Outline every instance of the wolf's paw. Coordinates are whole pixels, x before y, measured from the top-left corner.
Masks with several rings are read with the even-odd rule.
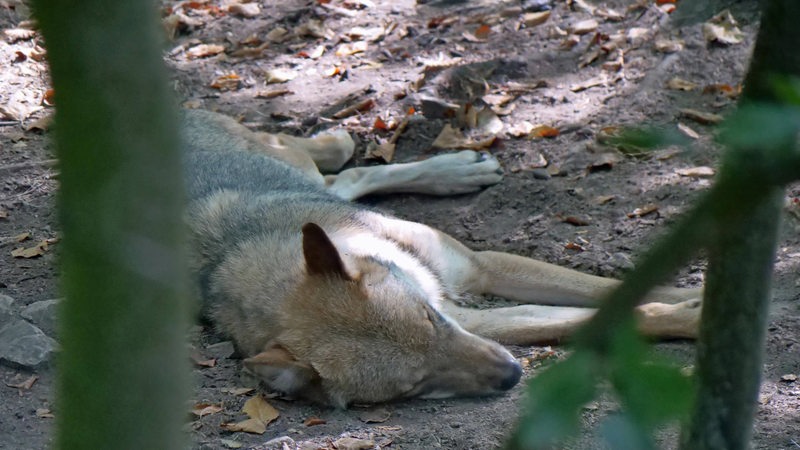
[[[489,153],[465,150],[459,152],[435,156],[420,163],[422,170],[419,175],[430,181],[430,186],[435,193],[442,195],[457,194],[473,192],[498,183],[503,179],[503,171],[497,159]]]

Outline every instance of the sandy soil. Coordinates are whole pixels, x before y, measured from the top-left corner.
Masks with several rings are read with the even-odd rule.
[[[367,143],[392,134],[375,128],[376,117],[389,124],[411,119],[398,141],[394,161],[425,159],[446,120],[421,115],[423,96],[458,103],[504,100],[508,103],[495,105],[504,128],[490,149],[505,166],[506,180],[477,194],[454,197],[394,196],[365,199],[366,203],[442,229],[476,249],[503,250],[606,276],[618,276],[712,182],[708,178],[681,175],[683,169],[715,165],[719,151],[710,143],[715,129],[685,116],[684,107],[722,115],[736,103],[727,90],[741,84],[754,39],[756,15],[751,6],[734,12],[744,36],[741,43],[730,45],[707,44],[698,24],[679,30],[671,28],[669,16],[653,5],[626,11],[627,2],[616,0],[590,12],[580,3],[555,2],[549,20],[537,26],[535,16],[522,16],[521,8],[535,6],[533,2],[443,1],[417,4],[412,1],[378,2],[363,0],[261,2],[251,18],[240,15],[252,7],[228,9],[229,3],[163,1],[163,16],[172,22],[175,38],[166,45],[165,56],[178,97],[184,106],[217,110],[237,117],[254,129],[305,134],[332,127],[344,127],[360,140],[355,165],[376,164],[363,158]],[[222,411],[202,417],[186,415],[195,449],[248,448],[331,448],[342,436],[371,440],[376,448],[429,449],[497,449],[514,424],[525,385],[497,398],[407,402],[341,411],[278,398],[268,400],[281,413],[262,436],[221,430],[220,423],[242,420],[241,405],[254,394],[233,395],[228,389],[247,385],[221,336],[198,327],[192,335],[198,361],[214,360],[214,367],[195,365],[192,404],[218,404]],[[59,235],[54,206],[57,176],[47,132],[27,128],[52,112],[43,102],[49,89],[46,66],[39,59],[41,39],[35,36],[0,43],[0,103],[3,107],[0,140],[0,290],[21,305],[58,297],[58,243],[35,259],[12,258],[18,234],[29,233],[33,242]],[[776,264],[774,300],[753,449],[800,448],[800,383],[782,380],[783,375],[800,374],[799,244],[797,211],[787,207]],[[0,364],[0,381],[15,385],[35,374],[39,378],[29,390],[0,386],[0,449],[47,449],[53,422],[42,410],[58,415],[53,392],[54,369],[25,370]],[[689,151],[680,153],[668,148],[637,158],[606,149],[598,142],[609,127],[650,123],[675,129],[679,123],[696,133]],[[586,432],[566,448],[604,448],[592,427],[618,408],[611,398],[601,398],[585,409]],[[525,377],[535,376],[545,355],[563,355],[564,348],[514,347],[514,355],[530,362]],[[26,18],[26,8],[13,2],[0,2],[0,27],[14,29]],[[658,350],[689,367],[695,348],[690,342],[659,343]],[[697,259],[680,272],[674,283],[683,287],[702,284],[704,263]],[[558,136],[532,139],[511,135],[526,122],[554,127]],[[333,118],[346,105],[366,100],[369,107],[356,116]],[[295,77],[286,83],[265,84],[273,69],[290,69]],[[662,448],[675,448],[676,430],[667,428],[657,435]],[[340,44],[367,45],[364,51],[348,56]],[[631,213],[652,203],[658,210],[640,217]],[[674,77],[694,83],[674,90]],[[786,199],[797,202],[800,187],[792,188]],[[222,45],[220,52],[199,48],[199,44]],[[580,36],[566,32],[577,27],[591,28]],[[322,425],[305,426],[311,417],[322,419]],[[215,81],[232,88],[228,90],[212,87]],[[616,21],[608,8],[625,15]],[[499,300],[479,299],[479,307]],[[597,20],[596,31],[584,20]],[[487,129],[470,132],[486,137]]]

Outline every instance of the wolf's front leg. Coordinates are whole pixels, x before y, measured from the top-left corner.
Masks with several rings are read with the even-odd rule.
[[[433,195],[452,195],[477,191],[484,187],[501,182],[503,172],[498,161],[494,156],[469,150],[465,150],[460,152],[440,155],[418,162],[354,168],[345,170],[337,175],[326,176],[326,182],[329,191],[342,198],[352,200],[368,194],[383,193],[417,193]]]

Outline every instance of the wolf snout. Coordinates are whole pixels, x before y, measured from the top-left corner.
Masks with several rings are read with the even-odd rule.
[[[501,391],[507,391],[516,385],[520,381],[522,374],[522,366],[515,360],[505,361],[504,365],[501,369],[502,375],[496,388]]]

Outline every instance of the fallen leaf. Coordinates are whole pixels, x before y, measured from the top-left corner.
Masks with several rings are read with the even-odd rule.
[[[728,84],[713,84],[704,87],[702,92],[705,94],[721,94],[725,96],[730,98],[734,98],[738,97],[741,93],[742,89],[741,85],[732,86]]]
[[[308,35],[316,38],[327,39],[331,39],[335,34],[334,32],[324,27],[321,21],[316,19],[310,19],[309,21],[302,24],[295,29],[295,33],[300,36]]]
[[[30,239],[32,235],[28,232],[24,232],[15,236],[14,237],[13,239],[17,242],[22,242]]]
[[[266,425],[263,421],[256,419],[251,418],[240,422],[234,423],[223,423],[219,426],[224,429],[228,431],[235,432],[245,432],[255,434],[264,434],[266,431]]]
[[[267,402],[261,395],[257,395],[246,401],[241,411],[245,413],[252,419],[256,419],[261,421],[266,425],[270,423],[279,417],[279,412]]]
[[[352,43],[345,43],[340,45],[335,52],[335,55],[340,57],[353,55],[358,53],[362,53],[367,50],[368,44],[366,41],[359,41]]]
[[[559,216],[560,220],[565,223],[575,226],[587,226],[591,223],[591,219],[587,216]]]
[[[793,382],[797,381],[798,377],[797,375],[793,374],[786,374],[781,376],[781,381],[788,382]]]
[[[195,59],[208,57],[217,55],[225,51],[225,47],[221,45],[217,44],[200,44],[186,50],[186,57],[190,59]]]
[[[654,46],[655,50],[664,53],[675,53],[683,50],[684,46],[684,42],[679,39],[663,39],[659,38],[654,42]]]
[[[266,91],[259,91],[256,95],[257,98],[262,98],[269,99],[274,98],[285,95],[293,94],[293,91],[286,89],[276,89],[278,90]]]
[[[280,43],[284,41],[291,36],[288,30],[282,27],[276,27],[266,34],[266,39],[269,41],[275,43]]]
[[[591,78],[580,83],[574,84],[568,88],[573,92],[580,92],[589,89],[593,87],[604,85],[608,81],[608,77],[604,74]]]
[[[598,7],[595,11],[595,15],[596,15],[608,21],[618,22],[624,20],[625,16],[624,14],[617,11],[613,9],[604,7]]]
[[[703,35],[708,42],[713,42],[725,45],[739,44],[743,41],[744,35],[738,27],[736,22],[729,10],[724,10],[712,18],[702,26]]]
[[[23,258],[27,259],[36,257],[44,255],[48,248],[48,243],[45,239],[34,246],[25,248],[21,247],[15,249],[11,251],[11,256],[17,258]]]
[[[688,126],[684,124],[679,122],[677,125],[678,130],[680,131],[687,136],[693,139],[697,139],[701,136],[698,133]]]
[[[36,31],[34,30],[22,28],[12,28],[3,30],[7,43],[13,44],[19,41],[25,41],[33,39],[36,35]]]
[[[523,121],[510,125],[508,129],[508,135],[515,137],[521,137],[526,136],[537,126],[527,121],[523,120]]]
[[[579,244],[573,242],[569,242],[564,245],[564,249],[571,250],[581,252],[585,249]]]
[[[220,412],[223,410],[222,406],[214,404],[204,403],[200,403],[193,406],[191,410],[191,413],[198,417],[202,417]]]
[[[697,84],[681,78],[676,77],[669,79],[666,86],[670,89],[675,90],[690,91],[695,90],[698,86]]]
[[[593,19],[588,19],[576,23],[569,27],[569,31],[573,34],[578,35],[582,35],[594,32],[599,27],[599,23]]]
[[[607,151],[595,155],[588,168],[589,172],[607,171],[612,169],[614,165],[615,165],[625,159],[619,152],[613,152]]]
[[[641,217],[657,212],[659,208],[656,204],[648,204],[644,206],[636,209],[630,213],[626,214],[628,218],[636,218]]]
[[[47,89],[43,95],[42,102],[43,105],[48,106],[54,106],[55,104],[55,93],[54,89]]]
[[[457,149],[461,148],[477,150],[489,148],[494,142],[496,138],[494,136],[478,141],[473,140],[466,137],[458,130],[453,128],[453,127],[447,123],[440,133],[431,145],[435,148],[450,149]]]
[[[614,195],[601,195],[601,196],[594,197],[593,202],[598,205],[603,205],[608,203],[616,198],[616,196]]]
[[[524,13],[521,19],[522,23],[528,28],[537,26],[542,24],[546,22],[549,18],[551,14],[550,10],[545,11]]]
[[[239,3],[233,4],[228,7],[228,12],[235,15],[247,18],[257,17],[260,13],[260,8],[258,4],[254,2],[252,3]]]
[[[5,210],[0,209],[0,219],[7,219],[8,217],[8,212]]]
[[[218,77],[211,82],[210,87],[223,91],[230,91],[239,89],[241,85],[241,78],[236,74],[233,73],[224,75]]]
[[[51,419],[55,417],[52,413],[48,408],[39,408],[35,410],[36,417],[43,418]]]
[[[360,112],[365,112],[370,110],[376,105],[375,100],[371,98],[367,98],[341,110],[333,114],[333,118],[340,119],[354,115]]]
[[[316,60],[321,57],[324,53],[326,49],[324,45],[319,45],[309,52],[303,51],[297,54],[302,57]]]
[[[553,138],[558,137],[560,133],[558,129],[547,125],[540,124],[533,127],[529,132],[527,136],[529,139],[548,138]]]
[[[476,38],[483,40],[487,39],[491,32],[492,31],[490,26],[486,24],[481,24],[475,32],[474,34]]]
[[[198,354],[193,352],[190,356],[195,365],[201,367],[205,367],[210,368],[216,366],[216,359],[212,358],[208,359],[203,358],[202,356]]]
[[[677,169],[676,173],[681,176],[693,178],[710,178],[715,175],[715,171],[713,168],[706,166],[699,166],[695,167],[682,169]]]
[[[304,421],[304,426],[308,427],[325,424],[327,423],[325,420],[317,417],[310,417]]]
[[[235,449],[241,448],[245,445],[243,443],[238,441],[226,439],[220,439],[220,443],[222,443],[226,448]]]
[[[265,49],[269,47],[269,42],[265,42],[255,47],[248,46],[239,48],[231,52],[231,56],[239,58],[258,58],[262,56]]]
[[[349,437],[345,437],[337,440],[333,443],[334,448],[338,450],[366,450],[373,449],[375,445],[374,441],[354,438]]]
[[[391,416],[391,412],[384,408],[377,408],[361,412],[358,416],[359,420],[365,423],[382,423],[387,421]]]
[[[16,384],[12,384],[6,383],[6,386],[22,390],[30,390],[39,378],[37,375],[32,375],[25,380],[21,382]]]
[[[265,71],[265,77],[267,84],[283,83],[291,80],[297,77],[297,73],[289,69],[281,68],[273,69]]]
[[[685,117],[701,124],[708,125],[713,125],[718,124],[723,121],[723,117],[717,114],[700,111],[692,109],[680,109],[680,114]]]
[[[242,395],[244,395],[252,392],[256,389],[252,388],[243,387],[237,388],[230,387],[228,388],[223,388],[222,387],[221,392],[226,393],[237,396]]]
[[[393,159],[396,148],[396,144],[391,142],[385,142],[381,143],[369,142],[366,149],[365,158],[368,159],[377,159],[389,164]]]
[[[32,122],[25,127],[25,131],[40,131],[44,132],[49,130],[53,123],[53,114],[48,114]]]
[[[497,134],[503,131],[504,125],[502,122],[492,109],[488,108],[484,108],[478,112],[476,118],[476,127],[482,134]]]

